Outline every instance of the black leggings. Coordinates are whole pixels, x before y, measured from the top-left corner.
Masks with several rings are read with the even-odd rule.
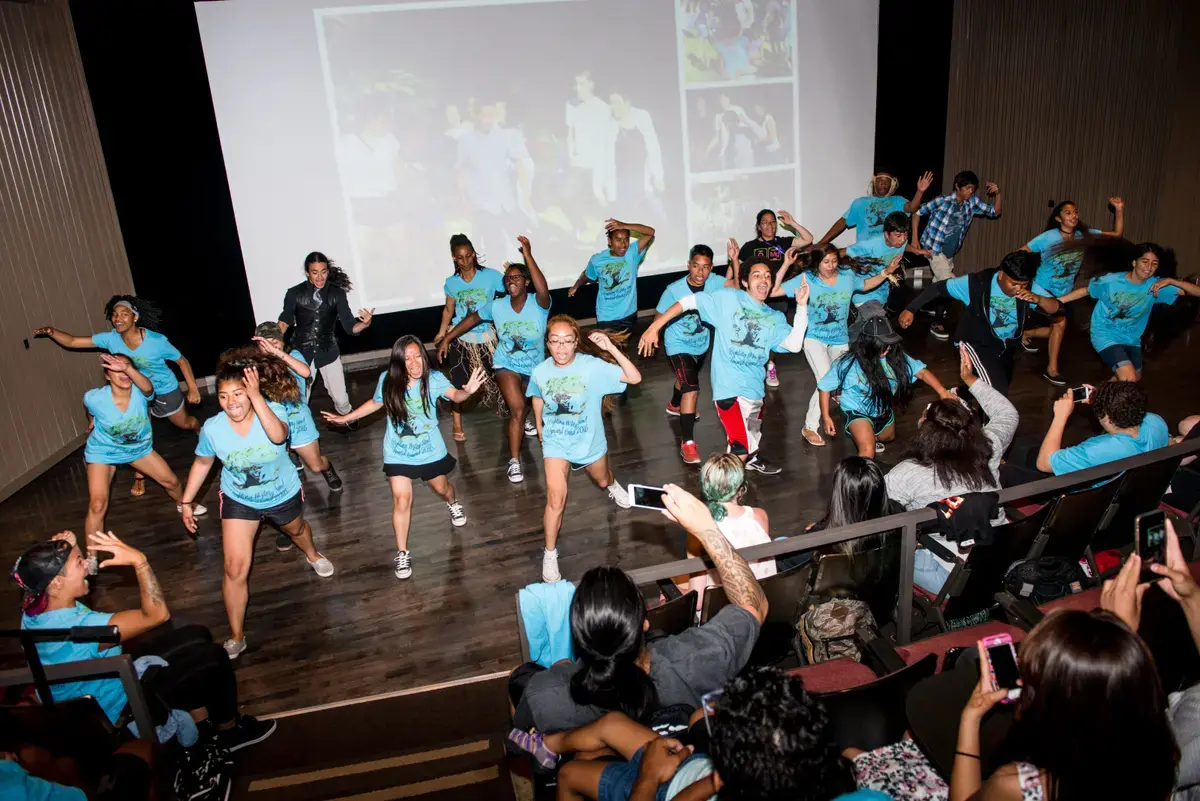
[[[171,708],[189,711],[205,708],[211,721],[218,725],[232,722],[236,719],[238,703],[236,678],[230,661],[223,647],[214,642],[208,628],[197,625],[188,625],[164,633],[136,646],[137,655],[156,655],[168,662],[147,685]]]

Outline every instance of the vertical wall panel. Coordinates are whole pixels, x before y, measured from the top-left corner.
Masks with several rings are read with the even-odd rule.
[[[1185,4],[1184,17],[1180,32],[1180,41],[1187,44],[1181,47],[1169,139],[1164,154],[1164,169],[1162,179],[1162,197],[1153,238],[1176,249],[1182,275],[1200,272],[1200,228],[1196,210],[1200,208],[1200,46],[1200,3]]]
[[[5,313],[0,316],[0,393],[5,401],[0,416],[0,497],[6,496],[81,442],[87,420],[80,401],[84,391],[102,381],[95,354],[66,352],[48,340],[33,340],[31,328],[48,324],[83,336],[104,329],[103,304],[111,294],[132,291],[132,282],[66,0],[41,0],[36,3],[0,3],[0,208],[0,280],[5,288]]]
[[[960,269],[973,271],[991,266],[1043,229],[1051,202],[1070,198],[1079,204],[1082,218],[1095,227],[1108,228],[1112,219],[1106,198],[1119,194],[1126,202],[1126,235],[1132,238],[1150,238],[1162,230],[1159,222],[1170,141],[1181,153],[1187,151],[1193,165],[1186,188],[1180,180],[1179,193],[1191,193],[1194,209],[1196,187],[1195,108],[1190,130],[1182,119],[1177,137],[1173,132],[1176,108],[1189,91],[1194,105],[1196,91],[1179,86],[1180,49],[1188,41],[1180,27],[1188,6],[1178,0],[1092,0],[1085,4],[1048,3],[1041,0],[1008,0],[1002,3],[961,1],[955,4],[945,162],[946,192],[955,171],[969,168],[1003,188],[1004,215],[1000,220],[975,224],[961,255]]]

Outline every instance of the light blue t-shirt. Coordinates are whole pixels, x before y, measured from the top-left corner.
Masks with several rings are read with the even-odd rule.
[[[596,319],[600,322],[623,319],[637,312],[636,280],[641,258],[639,240],[631,239],[628,249],[623,257],[614,256],[609,249],[590,256],[586,270],[587,278],[598,282]]]
[[[864,278],[874,277],[890,265],[895,256],[904,252],[906,243],[896,247],[889,246],[882,234],[866,240],[862,239],[846,248],[846,255],[858,259],[870,259],[871,271]],[[891,289],[891,283],[886,280],[870,292],[857,292],[853,297],[853,303],[858,307],[872,299],[886,305]]]
[[[845,415],[863,415],[875,417],[891,413],[891,409],[877,407],[877,399],[873,398],[870,387],[857,361],[849,354],[844,354],[836,360],[818,383],[818,389],[829,392],[841,391],[839,405]],[[927,366],[922,362],[906,355],[906,360],[910,383],[914,381],[918,373]],[[898,384],[896,375],[891,367],[885,360],[881,359],[892,392],[895,392]],[[842,370],[846,370],[844,380],[842,376]]]
[[[88,695],[93,697],[114,724],[128,701],[119,678],[89,678],[83,680],[54,683],[50,686],[54,700],[63,701]],[[113,615],[94,611],[77,601],[74,606],[45,612],[34,616],[22,615],[21,628],[25,630],[70,628],[81,626],[108,626]],[[45,642],[35,645],[44,664],[52,665],[123,654],[120,645],[106,646],[96,643]]]
[[[156,395],[162,396],[179,389],[179,381],[166,362],[179,360],[182,354],[160,333],[143,328],[145,338],[136,349],[129,348],[120,335],[114,330],[94,334],[91,338],[95,345],[114,354],[122,354],[130,357],[138,371],[147,376],[151,381]]]
[[[847,226],[855,228],[856,242],[862,242],[869,239],[882,236],[884,221],[889,214],[896,212],[903,212],[907,201],[901,196],[893,195],[885,198],[870,196],[859,197],[855,199],[843,216]]]
[[[843,269],[838,272],[835,282],[831,285],[809,272],[802,273],[784,282],[781,287],[788,297],[793,297],[800,285],[801,279],[806,277],[810,290],[808,305],[808,325],[806,336],[828,345],[842,345],[848,343],[848,313],[853,293],[861,291],[865,279],[852,271]]]
[[[497,295],[505,292],[502,272],[485,267],[478,267],[469,284],[458,273],[446,279],[443,287],[445,295],[454,299],[455,309],[451,322],[452,327],[462,321],[469,313],[481,311],[484,306],[492,302]],[[491,326],[486,322],[481,322],[458,338],[465,343],[481,343],[487,339]]]
[[[246,506],[260,510],[272,508],[289,500],[301,491],[300,480],[288,457],[286,444],[274,444],[267,436],[260,420],[255,414],[250,430],[244,437],[235,432],[227,415],[222,411],[206,421],[202,427],[195,452],[197,456],[218,458],[221,462],[220,489],[226,496]],[[280,421],[286,423],[288,419],[286,407],[270,401],[269,406]]]
[[[1089,294],[1098,301],[1091,316],[1090,338],[1095,350],[1100,351],[1113,345],[1140,347],[1141,338],[1148,322],[1152,307],[1156,304],[1174,304],[1181,292],[1172,285],[1161,290],[1156,298],[1149,290],[1157,280],[1153,278],[1141,283],[1130,282],[1127,273],[1113,273],[1095,278],[1089,284]]]
[[[7,801],[87,801],[87,797],[81,789],[69,787],[41,779],[31,775],[17,762],[9,760],[0,760],[0,799]]]
[[[564,459],[578,465],[592,464],[608,451],[602,416],[603,396],[625,392],[627,385],[621,380],[622,368],[599,358],[577,352],[573,362],[561,368],[550,357],[533,369],[527,392],[528,396],[542,398],[543,453],[545,457]]]
[[[1123,434],[1103,434],[1090,438],[1075,446],[1058,450],[1050,456],[1049,461],[1052,471],[1056,475],[1087,469],[1166,446],[1171,438],[1165,420],[1156,414],[1146,413],[1136,438]]]
[[[1000,286],[998,272],[993,278],[989,295],[989,318],[992,329],[998,338],[1005,340],[1015,337],[1017,328],[1017,298],[1007,295]],[[955,299],[967,306],[971,304],[969,276],[962,276],[947,280],[945,284],[947,292]],[[1038,295],[1053,297],[1050,292],[1043,287],[1035,280],[1029,290]]]
[[[420,465],[429,464],[445,458],[448,452],[438,426],[437,409],[437,400],[455,387],[440,371],[429,371],[429,404],[426,410],[420,390],[420,382],[408,387],[405,394],[407,416],[403,429],[397,429],[389,416],[383,446],[384,464]],[[379,377],[373,400],[377,403],[384,403],[384,383],[388,373],[384,371]]]
[[[714,402],[739,396],[751,400],[763,399],[767,363],[771,351],[776,350],[792,331],[784,314],[756,301],[744,289],[726,288],[712,293],[700,293],[695,296],[698,310],[703,321],[712,326],[715,330],[712,367],[710,377]]]
[[[301,395],[301,400],[295,403],[283,404],[287,416],[285,420],[289,427],[288,445],[294,448],[307,445],[319,439],[319,432],[308,404],[308,380],[297,372],[289,367],[289,371],[293,377]],[[288,354],[302,363],[306,363],[306,359],[300,351],[294,350]]]
[[[107,385],[87,391],[83,397],[84,404],[94,421],[94,426],[87,439],[84,454],[86,463],[120,465],[141,459],[153,450],[152,430],[148,412],[148,398],[135,386],[131,387],[129,402],[125,412],[121,412],[113,402],[111,386]]]
[[[1067,294],[1072,290],[1082,262],[1083,252],[1080,248],[1067,249],[1060,230],[1056,228],[1043,232],[1026,243],[1028,250],[1040,254],[1041,262],[1036,275],[1035,282],[1046,289],[1051,297],[1060,297]],[[1074,240],[1082,239],[1084,235],[1082,231],[1074,230]],[[1089,234],[1098,235],[1104,233],[1097,229],[1089,229]]]
[[[545,344],[545,332],[550,309],[542,309],[533,294],[528,294],[522,309],[519,313],[513,310],[511,297],[507,296],[496,300],[478,310],[482,319],[493,321],[496,327],[498,340],[493,357],[494,369],[503,369],[528,376],[535,365],[546,359]]]
[[[704,326],[698,312],[690,311],[681,315],[667,325],[664,334],[664,348],[668,356],[685,354],[695,356],[701,356],[707,352],[711,339],[709,329]],[[656,307],[656,311],[661,314],[681,299],[695,294],[712,293],[724,288],[725,278],[710,274],[698,292],[689,284],[686,276],[668,285],[665,289]]]

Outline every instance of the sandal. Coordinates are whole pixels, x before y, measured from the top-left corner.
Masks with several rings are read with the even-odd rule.
[[[465,442],[467,438],[465,432],[454,432],[452,436],[454,441],[461,442]]]
[[[823,438],[820,433],[812,429],[804,428],[802,434],[805,440],[811,445],[818,447],[822,447],[826,445],[826,442]]]

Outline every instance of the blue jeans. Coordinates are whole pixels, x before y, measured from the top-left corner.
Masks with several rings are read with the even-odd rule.
[[[923,589],[933,594],[938,594],[950,575],[950,571],[938,561],[928,549],[918,549],[914,555],[914,582]]]

